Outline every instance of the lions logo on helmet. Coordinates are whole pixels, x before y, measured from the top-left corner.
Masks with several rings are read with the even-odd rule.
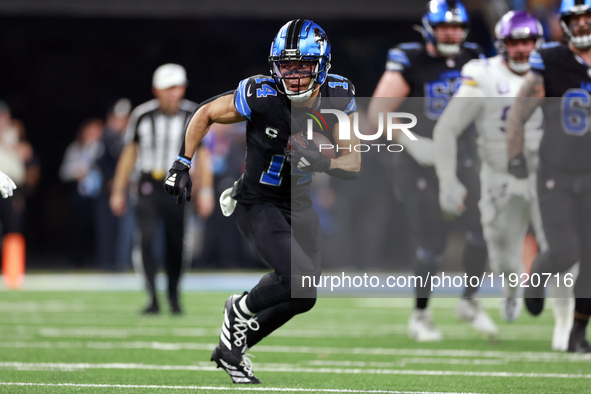
[[[319,25],[312,21],[303,19],[297,19],[286,23],[280,30],[271,45],[269,60],[272,75],[282,93],[286,94],[289,99],[295,102],[301,102],[307,100],[325,81],[330,68],[331,48],[328,38],[325,32]],[[295,92],[290,91],[286,88],[285,81],[279,70],[279,63],[292,61],[312,62],[313,66],[309,85],[302,90]]]
[[[569,25],[568,20],[571,16],[589,14],[591,13],[591,0],[563,0],[559,11],[560,17],[560,24],[565,35],[574,46],[579,49],[586,49],[591,47],[591,33],[584,35],[575,36],[573,31]]]

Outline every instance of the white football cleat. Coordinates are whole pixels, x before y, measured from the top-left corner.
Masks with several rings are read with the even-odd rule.
[[[469,323],[478,332],[484,335],[493,337],[498,335],[498,329],[490,317],[482,307],[478,299],[470,299],[460,298],[455,309],[455,314],[456,318]]]
[[[553,332],[552,345],[552,350],[564,352],[567,351],[569,340],[571,330],[573,321],[571,320],[566,320],[562,321],[555,321],[555,324]]]
[[[409,320],[408,327],[408,331],[409,337],[419,342],[428,342],[441,341],[443,337],[442,332],[435,326],[430,313],[427,309],[414,309]]]

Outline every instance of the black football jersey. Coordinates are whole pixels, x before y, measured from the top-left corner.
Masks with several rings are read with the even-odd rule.
[[[542,106],[544,114],[544,133],[541,140],[539,154],[541,159],[559,170],[567,172],[587,172],[591,170],[591,66],[569,49],[567,45],[553,43],[530,55],[531,70],[543,76],[546,98]]]
[[[235,198],[242,203],[267,202],[278,204],[287,209],[311,206],[308,188],[314,173],[301,171],[291,166],[286,160],[285,152],[290,134],[307,130],[307,119],[312,119],[313,131],[320,132],[332,140],[332,131],[337,121],[337,116],[320,116],[321,107],[339,110],[348,114],[356,110],[353,84],[346,78],[333,74],[328,74],[326,81],[321,87],[313,108],[303,108],[292,114],[291,101],[279,91],[275,81],[272,77],[260,75],[242,80],[234,94],[234,104],[239,113],[247,119],[246,134],[247,152],[245,170],[241,185]],[[293,201],[297,206],[292,206]]]
[[[421,43],[403,43],[389,50],[386,71],[399,71],[411,89],[408,97],[423,98],[407,100],[400,110],[415,114],[418,119],[418,126],[412,131],[422,135],[431,138],[433,129],[437,120],[443,112],[451,97],[457,90],[461,84],[461,68],[470,60],[484,57],[478,45],[473,43],[465,42],[457,55],[452,57],[432,56]]]

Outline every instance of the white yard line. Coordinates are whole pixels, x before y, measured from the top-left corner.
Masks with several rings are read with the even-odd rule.
[[[328,354],[355,355],[399,356],[416,357],[443,357],[491,359],[499,359],[511,361],[544,362],[587,362],[591,360],[591,354],[583,354],[556,352],[489,351],[446,349],[415,349],[393,348],[352,348],[328,347],[259,345],[253,348],[253,352],[270,353]],[[101,350],[124,349],[146,349],[166,351],[183,351],[187,350],[202,351],[210,351],[214,349],[215,344],[206,343],[176,342],[171,343],[154,341],[150,342],[135,341],[131,342],[111,342],[93,341],[83,342],[79,341],[73,342],[66,341],[60,342],[35,341],[19,342],[5,341],[0,343],[0,348],[31,349],[37,348],[54,349],[97,349]]]
[[[182,390],[201,390],[234,391],[276,392],[296,392],[349,393],[365,393],[388,394],[478,394],[476,393],[435,392],[419,391],[403,391],[381,390],[366,390],[344,389],[315,389],[272,387],[227,387],[205,386],[177,386],[155,385],[133,385],[111,384],[86,384],[64,383],[32,383],[10,382],[0,382],[0,386],[31,386],[54,387],[92,388],[115,388],[138,389],[159,389]]]
[[[132,336],[193,337],[215,337],[219,335],[219,326],[205,328],[199,327],[168,328],[164,327],[145,327],[139,326],[111,327],[72,326],[65,328],[48,325],[41,327],[23,324],[17,325],[0,324],[1,329],[0,336],[9,339],[18,339],[18,335],[26,333],[32,333],[49,338],[128,338]],[[287,327],[274,333],[274,337],[295,338],[353,338],[382,337],[386,335],[406,335],[407,328],[406,324],[386,324],[373,326],[334,329],[326,328],[294,329]],[[498,339],[509,341],[546,341],[551,334],[551,327],[541,330],[536,326],[528,326],[526,327],[516,327],[510,331],[502,332]],[[481,340],[479,336],[474,335],[473,329],[466,325],[447,325],[443,324],[439,326],[442,330],[446,339]]]
[[[521,378],[548,378],[571,379],[591,379],[591,374],[542,373],[518,372],[490,372],[430,370],[371,369],[347,368],[310,368],[290,366],[267,366],[261,363],[256,368],[257,372],[313,373],[375,375],[405,375],[428,376],[457,376],[480,377]],[[0,362],[0,369],[6,369],[24,371],[81,371],[91,369],[149,370],[170,371],[216,371],[215,366],[187,365],[161,365],[134,363],[33,363],[11,362]]]

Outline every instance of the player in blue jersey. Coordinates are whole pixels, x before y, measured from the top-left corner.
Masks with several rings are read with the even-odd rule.
[[[397,158],[395,176],[417,244],[415,268],[415,274],[423,279],[424,286],[416,286],[416,304],[409,321],[408,330],[409,336],[418,341],[437,341],[442,339],[442,332],[435,326],[428,308],[430,289],[429,278],[436,274],[442,264],[447,238],[447,225],[441,210],[457,215],[466,240],[461,263],[468,276],[482,277],[485,268],[487,253],[480,223],[480,215],[477,204],[480,196],[479,178],[476,169],[477,156],[473,147],[473,130],[465,133],[458,140],[457,173],[444,182],[439,182],[433,165],[435,156],[432,135],[435,124],[451,97],[461,84],[461,69],[470,60],[484,57],[476,44],[465,42],[468,20],[467,12],[461,2],[453,0],[432,0],[427,5],[427,10],[422,21],[425,43],[403,43],[389,51],[386,68],[376,88],[368,110],[370,120],[378,119],[380,113],[392,112],[396,110],[415,113],[419,121],[413,130],[417,135],[418,141],[412,141],[404,134],[394,135],[405,149]],[[457,317],[472,324],[475,329],[487,335],[496,335],[498,329],[474,297],[477,288],[467,286],[456,308]],[[464,210],[456,211],[458,196]]]
[[[531,71],[527,75],[516,100],[508,115],[507,130],[509,173],[519,179],[525,179],[528,175],[528,165],[524,153],[524,125],[539,105],[543,108],[545,123],[539,150],[539,165],[537,173],[537,189],[544,231],[548,242],[548,250],[536,257],[531,270],[532,279],[525,290],[525,303],[530,313],[536,315],[542,312],[544,304],[544,286],[549,275],[568,270],[579,261],[579,274],[574,284],[575,301],[574,318],[568,345],[568,352],[591,353],[591,347],[586,339],[586,330],[591,312],[591,287],[588,282],[591,277],[591,161],[589,157],[591,150],[590,114],[591,96],[591,0],[563,0],[560,10],[560,22],[567,40],[566,44],[548,45],[530,56]],[[570,286],[572,282],[565,281],[559,286]],[[536,274],[542,281],[533,280]]]
[[[292,122],[298,123],[297,114],[303,109],[318,106],[321,98],[323,103],[332,102],[334,108],[350,115],[356,108],[353,84],[344,77],[329,73],[331,48],[326,32],[317,24],[309,20],[299,19],[290,21],[282,27],[272,43],[269,59],[271,76],[258,75],[242,80],[235,91],[229,92],[206,102],[195,113],[189,123],[181,152],[170,170],[165,183],[165,190],[182,201],[183,195],[190,199],[190,159],[212,123],[233,123],[246,120],[246,136],[247,154],[244,174],[235,184],[230,197],[224,193],[223,209],[227,215],[233,211],[237,225],[263,262],[273,269],[248,293],[230,296],[226,301],[220,342],[212,354],[212,360],[229,373],[235,383],[260,383],[252,373],[252,365],[245,355],[246,351],[297,314],[310,310],[315,305],[315,288],[294,296],[298,275],[318,275],[320,271],[321,245],[322,233],[317,213],[313,210],[308,189],[314,172],[322,172],[345,179],[355,179],[360,171],[361,156],[352,149],[340,151],[340,155],[335,159],[324,157],[313,143],[303,146],[291,134],[305,130],[306,125],[301,123],[293,129]],[[340,140],[336,119],[331,121],[328,116],[326,136],[337,146],[346,147],[359,143],[358,139]],[[289,140],[291,149],[286,150]]]

